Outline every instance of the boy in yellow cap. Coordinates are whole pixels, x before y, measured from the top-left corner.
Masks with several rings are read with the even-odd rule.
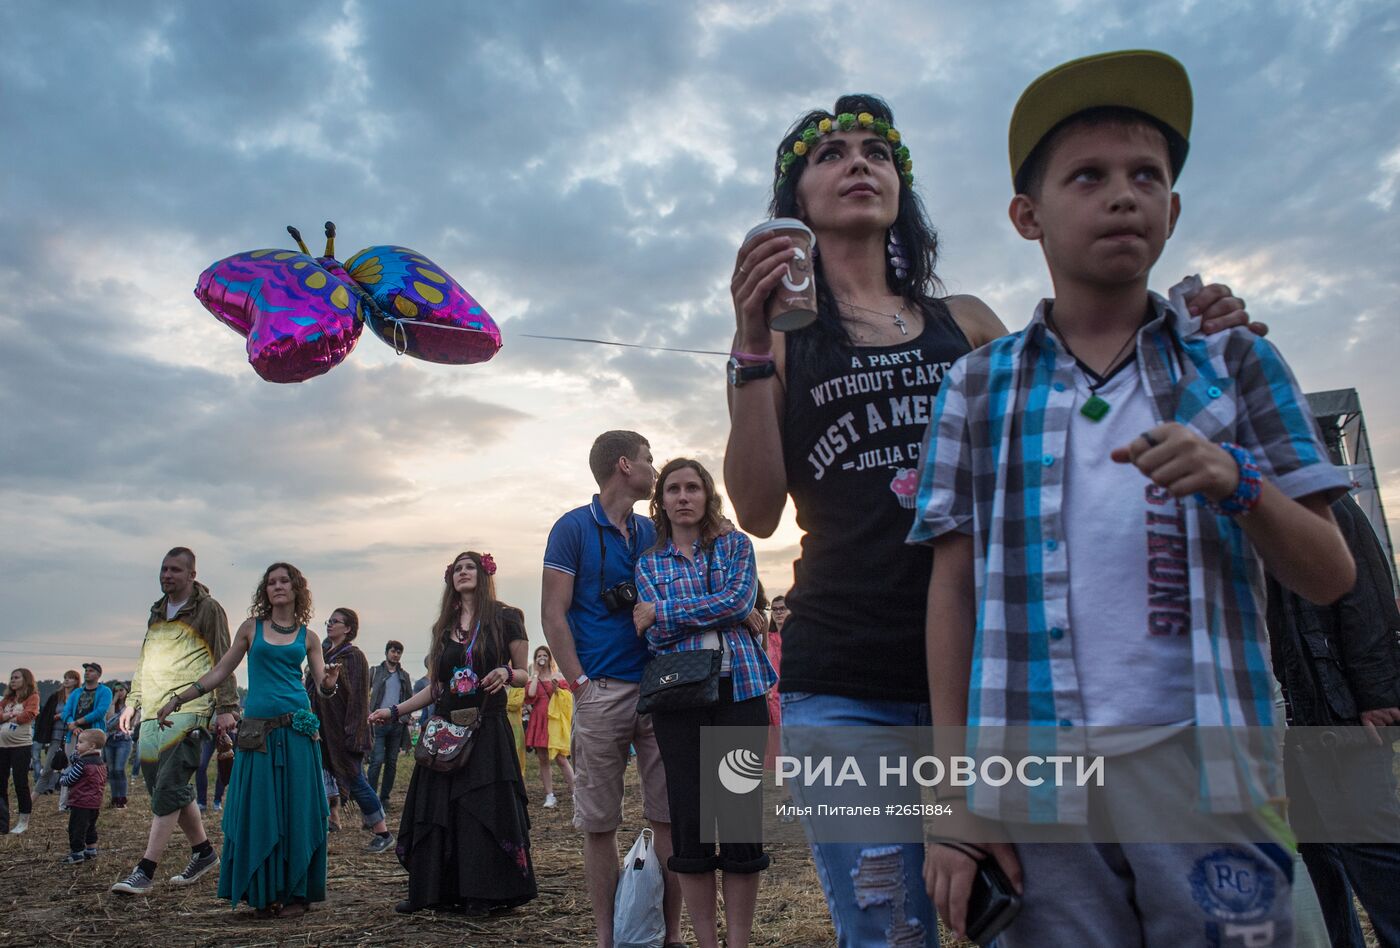
[[[1011,117],[1012,223],[1024,238],[1040,242],[1055,288],[1026,329],[968,354],[947,373],[928,433],[911,541],[935,546],[926,628],[934,725],[967,727],[969,754],[998,753],[1020,733],[1040,752],[1103,757],[1109,762],[1105,788],[972,784],[966,802],[947,797],[959,816],[936,825],[925,868],[930,894],[950,927],[965,933],[976,853],[993,856],[1020,893],[1021,907],[998,943],[1004,945],[1292,944],[1289,890],[1292,859],[1254,817],[1276,792],[1263,568],[1310,600],[1328,603],[1354,582],[1354,565],[1327,506],[1349,483],[1329,462],[1301,390],[1274,347],[1242,328],[1206,336],[1183,302],[1194,277],[1160,297],[1147,288],[1150,274],[1177,222],[1181,201],[1173,189],[1188,151],[1192,100],[1185,69],[1164,53],[1130,51],[1089,57],[1059,66],[1027,87]],[[1155,825],[1157,806],[1211,813],[1215,842],[1168,835],[1175,827]],[[990,819],[1010,828],[1055,823],[1061,843],[996,842]]]

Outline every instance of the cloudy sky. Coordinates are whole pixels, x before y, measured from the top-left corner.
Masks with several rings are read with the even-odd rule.
[[[1180,182],[1184,218],[1157,271],[1161,288],[1190,271],[1229,283],[1265,322],[1307,389],[1359,388],[1390,512],[1400,514],[1396,303],[1400,287],[1400,10],[1391,1],[906,3],[772,0],[766,3],[4,3],[0,14],[0,660],[50,676],[93,655],[115,676],[131,672],[164,550],[183,543],[199,552],[199,573],[236,621],[266,563],[289,558],[309,575],[321,620],[337,604],[359,609],[371,661],[389,636],[404,639],[418,668],[447,562],[464,547],[494,552],[502,598],[524,607],[537,643],[540,555],[552,520],[592,493],[585,454],[597,431],[624,426],[647,433],[659,459],[689,453],[719,470],[726,430],[722,358],[530,340],[523,333],[600,337],[664,346],[725,350],[734,324],[727,285],[738,238],[764,215],[773,147],[795,117],[848,91],[875,91],[890,100],[944,246],[940,271],[949,291],[981,295],[1013,330],[1024,325],[1048,282],[1037,249],[1016,237],[1007,220],[1006,122],[1019,91],[1040,72],[1068,58],[1111,49],[1151,46],[1177,55],[1190,71],[1198,100],[1192,154]],[[302,385],[272,386],[252,374],[240,339],[202,310],[190,291],[209,262],[242,250],[289,245],[285,224],[315,236],[326,218],[338,223],[341,260],[363,246],[396,242],[425,252],[476,296],[502,326],[506,347],[487,366],[444,367],[399,357],[367,332],[344,365]],[[758,549],[768,588],[786,588],[798,534],[790,519]]]

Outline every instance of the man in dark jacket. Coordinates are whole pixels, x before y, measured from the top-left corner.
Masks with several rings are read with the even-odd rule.
[[[1332,511],[1356,561],[1358,581],[1351,592],[1330,606],[1318,606],[1292,594],[1270,578],[1268,617],[1275,672],[1284,690],[1290,728],[1285,741],[1285,766],[1291,818],[1301,841],[1299,849],[1314,883],[1333,945],[1364,945],[1352,902],[1353,891],[1365,908],[1383,945],[1400,945],[1400,901],[1394,897],[1400,872],[1400,806],[1397,802],[1393,748],[1400,712],[1400,620],[1389,565],[1364,511],[1348,496],[1332,504]]]
[[[373,726],[372,743],[368,768],[368,781],[371,787],[377,787],[381,805],[387,809],[396,774],[399,751],[407,736],[407,721],[397,722]],[[391,639],[386,645],[385,660],[372,671],[369,706],[370,712],[402,703],[413,694],[410,677],[401,664],[403,644]],[[381,767],[383,771],[382,784],[380,780]]]

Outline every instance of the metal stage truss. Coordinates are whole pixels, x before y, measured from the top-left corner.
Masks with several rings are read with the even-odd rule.
[[[1400,586],[1400,576],[1397,576],[1393,548],[1383,506],[1380,488],[1358,393],[1355,389],[1348,388],[1307,394],[1311,409],[1319,425],[1332,462],[1346,470],[1353,483],[1353,497],[1366,514],[1385,551],[1392,575],[1393,595]]]

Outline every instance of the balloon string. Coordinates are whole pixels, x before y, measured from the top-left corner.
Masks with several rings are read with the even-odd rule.
[[[727,356],[730,354],[724,351],[657,346],[616,341],[578,337],[570,337],[523,333],[517,335],[530,338],[561,341],[566,341],[661,351]]]
[[[661,351],[697,354],[728,356],[729,353],[716,350],[706,350],[648,345],[611,340],[525,333],[517,333],[520,337],[548,340],[574,342]],[[394,322],[395,349],[401,356],[407,345],[405,338],[404,350],[400,350],[398,340],[404,324],[420,325],[429,328],[490,334],[487,330],[468,327],[446,325],[419,320],[403,318],[388,317]]]

